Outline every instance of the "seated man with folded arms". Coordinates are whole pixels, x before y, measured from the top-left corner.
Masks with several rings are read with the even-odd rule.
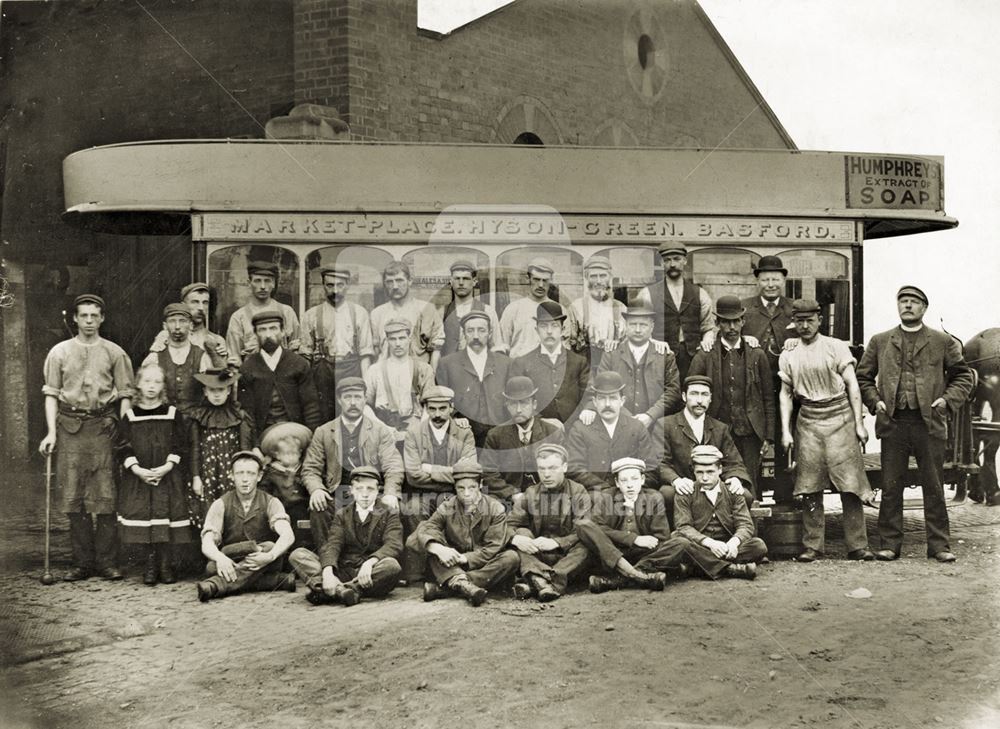
[[[698,445],[691,450],[691,458],[695,474],[694,491],[689,494],[678,492],[674,506],[675,530],[673,535],[687,540],[686,550],[688,558],[700,572],[713,579],[721,575],[753,580],[756,575],[756,563],[766,556],[767,548],[764,542],[755,536],[755,528],[745,498],[734,496],[721,482],[723,454],[713,445]]]
[[[662,496],[656,490],[644,488],[646,463],[638,458],[624,457],[614,461],[612,465],[616,486],[616,492],[601,492],[593,495],[594,501],[591,519],[580,522],[576,530],[581,541],[613,576],[593,575],[589,578],[590,591],[596,593],[628,587],[663,590],[667,579],[666,569],[676,576],[684,576],[685,541],[671,536]]]
[[[486,599],[488,590],[502,584],[516,573],[519,563],[517,553],[505,549],[509,538],[505,506],[498,500],[481,492],[482,467],[474,461],[463,461],[453,467],[455,496],[440,503],[432,516],[421,524],[406,542],[407,549],[425,552],[434,581],[424,582],[423,599],[427,601],[450,595],[461,595],[473,606],[480,606]]]
[[[318,554],[304,548],[295,549],[288,559],[308,588],[307,600],[314,605],[337,602],[347,606],[356,605],[362,597],[385,597],[396,587],[401,568],[399,560],[403,550],[402,529],[398,514],[386,506],[378,496],[382,478],[378,471],[369,465],[352,469],[350,477],[350,491],[353,502],[336,512],[326,540],[320,547]]]
[[[539,484],[530,486],[521,499],[515,499],[508,523],[514,534],[511,543],[518,552],[520,560],[519,572],[521,580],[514,584],[514,594],[520,599],[526,599],[533,594],[542,602],[552,601],[564,594],[570,581],[584,574],[590,562],[590,552],[580,541],[575,530],[580,521],[589,518],[592,504],[590,495],[582,485],[566,478],[568,455],[565,448],[557,444],[544,444],[535,449]]]
[[[211,576],[197,583],[198,599],[204,602],[217,597],[251,591],[295,590],[295,574],[280,572],[284,555],[295,539],[287,514],[278,499],[258,489],[263,473],[263,460],[253,451],[238,451],[231,458],[234,488],[212,503],[206,515],[201,535],[203,555],[209,560],[206,570]]]

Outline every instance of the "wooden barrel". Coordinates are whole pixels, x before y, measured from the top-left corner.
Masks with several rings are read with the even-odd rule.
[[[798,508],[781,505],[775,505],[772,509],[771,517],[764,520],[760,527],[761,537],[768,546],[768,555],[772,558],[792,558],[803,552],[801,512]]]

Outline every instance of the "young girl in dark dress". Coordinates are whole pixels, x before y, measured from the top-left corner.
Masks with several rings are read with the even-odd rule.
[[[168,584],[176,581],[172,545],[192,542],[191,524],[187,514],[186,475],[181,464],[187,453],[186,434],[182,417],[176,407],[164,403],[164,373],[157,363],[140,367],[137,377],[137,398],[121,420],[117,452],[124,469],[119,501],[119,522],[123,544],[146,545],[144,583],[154,585],[158,579]]]

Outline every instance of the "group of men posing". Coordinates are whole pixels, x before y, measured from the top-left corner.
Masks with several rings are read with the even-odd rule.
[[[873,338],[858,365],[845,342],[819,333],[821,308],[815,301],[784,298],[786,270],[776,256],[762,256],[754,272],[760,294],[746,299],[723,295],[713,304],[704,289],[683,278],[688,251],[673,243],[660,246],[665,279],[625,304],[612,298],[610,262],[596,255],[584,265],[587,293],[567,308],[549,297],[554,267],[542,258],[527,264],[529,296],[508,304],[501,316],[474,295],[476,266],[462,260],[451,264],[452,301],[443,312],[412,295],[407,265],[393,261],[382,273],[388,301],[370,312],[346,299],[353,272],[339,266],[321,269],[326,301],[306,312],[301,327],[293,309],[272,299],[279,272],[270,262],[249,265],[252,300],[232,316],[225,340],[206,329],[208,286],[192,283],[181,292],[190,315],[174,304],[165,310],[165,335],[154,344],[171,399],[180,407],[198,398],[193,376],[205,368],[239,367],[239,399],[260,432],[295,422],[312,431],[300,468],[300,492],[273,496],[258,488],[266,462],[259,449],[232,454],[234,491],[213,505],[202,531],[202,549],[215,576],[197,583],[201,600],[252,588],[262,574],[280,570],[300,517],[309,521],[314,549],[298,548],[288,558],[313,600],[355,604],[362,594],[385,594],[403,579],[424,580],[424,599],[455,593],[481,605],[487,590],[516,574],[515,595],[551,601],[598,563],[589,585],[596,591],[633,584],[661,590],[668,578],[695,571],[752,578],[766,553],[748,510],[758,493],[762,452],[795,453],[794,493],[775,491],[777,501],[801,497],[804,562],[824,554],[823,491],[831,487],[841,494],[848,559],[898,559],[902,543],[902,498],[911,454],[917,459],[923,491],[929,557],[952,562],[942,481],[948,417],[966,402],[974,382],[957,341],[921,323],[929,300],[919,288],[905,285],[897,294],[900,325]],[[40,448],[47,453],[59,442],[58,464],[71,531],[76,576],[119,577],[113,553],[114,500],[106,425],[117,400],[125,411],[132,388],[130,363],[121,348],[99,337],[104,302],[85,295],[74,306],[79,335],[53,349],[46,363],[46,409],[49,431]],[[863,405],[874,415],[882,447],[883,492],[878,523],[881,550],[869,550],[862,507],[872,496],[862,463]],[[251,556],[235,561],[225,552],[232,543],[253,544]],[[292,574],[265,584],[295,585]],[[97,514],[96,539],[91,533],[90,513]]]

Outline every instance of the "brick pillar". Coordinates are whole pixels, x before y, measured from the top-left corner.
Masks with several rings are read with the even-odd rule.
[[[312,103],[336,108],[342,117],[346,119],[349,111],[348,55],[351,0],[295,0],[293,21],[294,31],[294,70],[295,104]]]

